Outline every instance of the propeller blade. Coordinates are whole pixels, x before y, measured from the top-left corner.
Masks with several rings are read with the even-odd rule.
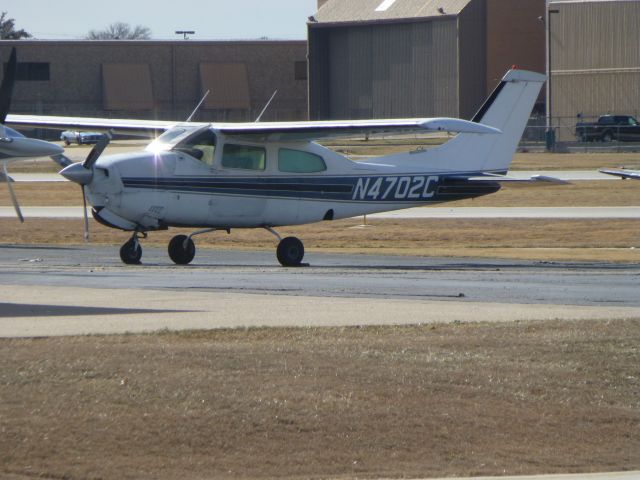
[[[107,133],[102,135],[100,139],[94,146],[82,164],[83,167],[87,169],[91,169],[94,164],[106,148],[110,142],[112,137],[109,133]]]
[[[85,242],[89,242],[90,241],[89,234],[89,223],[87,211],[87,204],[85,190],[84,185],[81,185],[82,194],[83,200],[83,205],[84,227],[84,238]]]
[[[72,164],[74,162],[63,154],[57,154],[59,155],[54,155],[50,157],[50,158],[63,168],[68,166]]]
[[[15,46],[12,50],[7,66],[4,72],[2,83],[0,86],[0,124],[4,124],[10,108],[13,89],[15,83],[17,62],[16,51]]]
[[[8,174],[6,166],[6,163],[3,163],[3,170],[4,178],[7,184],[12,201],[14,208],[19,219],[24,224],[24,218],[21,211],[18,201],[13,188],[12,183]]]

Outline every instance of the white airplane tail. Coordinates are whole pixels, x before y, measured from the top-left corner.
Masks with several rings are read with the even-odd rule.
[[[447,143],[437,148],[437,157],[439,165],[445,169],[484,172],[505,173],[508,169],[541,88],[546,79],[545,75],[523,70],[509,70],[502,80],[471,121],[498,128],[503,134],[490,135],[467,133],[462,133]]]

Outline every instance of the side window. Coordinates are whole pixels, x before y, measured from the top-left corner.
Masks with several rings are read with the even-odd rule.
[[[265,163],[266,153],[265,148],[245,145],[225,144],[223,149],[222,166],[226,168],[230,168],[250,170],[265,170]]]
[[[279,149],[278,158],[278,168],[280,172],[299,173],[312,173],[324,171],[326,170],[326,165],[324,161],[320,156],[307,152],[282,148],[284,149]]]

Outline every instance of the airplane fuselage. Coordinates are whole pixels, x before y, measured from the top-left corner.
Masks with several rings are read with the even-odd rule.
[[[498,191],[502,181],[514,181],[506,173],[545,77],[533,72],[510,70],[471,121],[443,118],[254,123],[250,124],[154,124],[149,126],[165,131],[141,153],[110,156],[101,156],[109,141],[108,135],[102,138],[83,162],[67,166],[60,174],[81,185],[93,207],[94,217],[103,224],[135,232],[120,248],[121,259],[128,264],[139,263],[142,253],[139,240],[145,232],[179,226],[200,229],[187,235],[177,234],[168,244],[169,257],[177,264],[189,264],[195,256],[193,237],[213,229],[266,228],[278,238],[277,259],[284,266],[299,266],[304,256],[304,244],[296,237],[282,238],[272,227],[332,220],[480,196]],[[321,139],[365,135],[423,133],[430,131],[450,131],[458,134],[438,147],[384,156],[362,162],[355,162],[314,142]],[[127,120],[102,121],[86,118],[81,124],[110,125],[120,128],[138,128]],[[59,124],[61,119],[49,118],[37,121]]]
[[[354,162],[315,143],[266,144],[233,143],[232,149],[225,143],[218,141],[214,152],[206,162],[179,149],[172,149],[101,157],[95,165],[93,178],[87,193],[96,211],[96,219],[116,228],[147,231],[177,226],[205,228],[248,228],[303,224],[350,217],[484,195],[498,191],[499,183],[488,181],[469,185],[447,172],[435,170],[431,172],[392,165]],[[301,168],[285,161],[289,157],[310,159],[309,169],[319,170],[305,173],[287,171]],[[255,156],[252,149],[260,150],[257,161]],[[228,155],[240,151],[240,155]]]

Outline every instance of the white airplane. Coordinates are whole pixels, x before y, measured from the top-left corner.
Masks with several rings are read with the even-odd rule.
[[[624,180],[627,179],[633,179],[640,180],[640,171],[634,170],[627,170],[626,168],[618,169],[608,169],[605,168],[598,170],[602,173],[614,176],[617,176]]]
[[[72,164],[61,171],[61,175],[81,186],[91,204],[94,218],[102,224],[134,233],[120,249],[121,260],[128,264],[140,263],[142,252],[140,241],[148,232],[176,227],[199,229],[188,235],[176,235],[169,243],[168,254],[176,264],[188,264],[195,256],[194,236],[207,232],[240,228],[264,228],[278,238],[277,257],[282,266],[300,266],[304,255],[303,243],[295,237],[280,238],[274,227],[326,221],[486,195],[498,191],[502,182],[521,181],[505,175],[546,76],[522,70],[510,70],[471,121],[447,118],[222,124],[119,120],[13,115],[9,119],[14,125],[84,129],[132,133],[147,130],[165,131],[140,153],[101,156],[109,141],[108,134],[96,145],[84,162]],[[432,131],[458,132],[457,136],[439,147],[376,158],[366,162],[355,162],[313,141],[330,137]],[[524,181],[555,181],[548,177],[537,176]]]
[[[8,173],[7,167],[8,163],[19,160],[58,155],[62,154],[64,150],[60,147],[54,144],[40,140],[27,138],[4,124],[10,107],[13,88],[15,81],[17,62],[16,49],[13,47],[0,87],[0,161],[2,168],[0,179],[6,181],[15,211],[20,221],[24,221],[15,192],[11,184],[12,180]]]

